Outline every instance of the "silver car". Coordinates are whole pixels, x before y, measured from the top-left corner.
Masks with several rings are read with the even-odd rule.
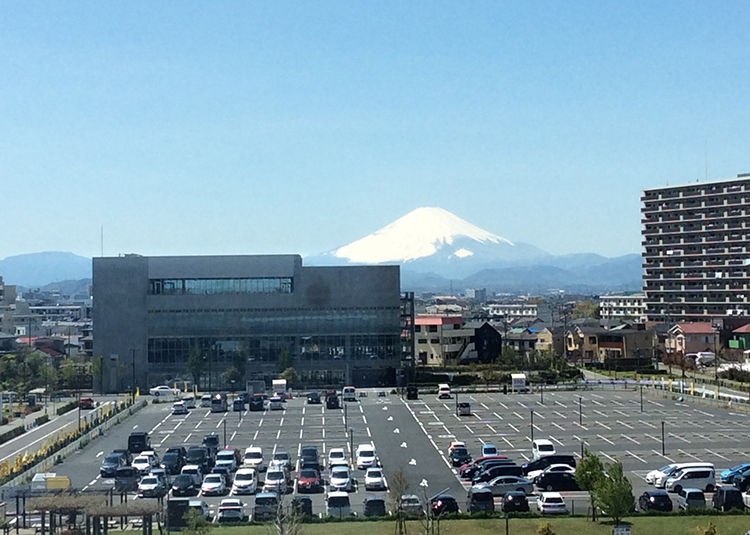
[[[533,494],[533,482],[525,478],[516,476],[505,475],[503,476],[498,476],[489,482],[476,484],[473,488],[487,488],[491,489],[493,496],[504,496],[507,492],[514,491],[521,491],[528,495]]]

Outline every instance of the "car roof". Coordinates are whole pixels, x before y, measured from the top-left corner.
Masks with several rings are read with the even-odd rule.
[[[526,497],[526,493],[522,491],[512,490],[514,491],[509,491],[505,493],[505,496],[511,495],[516,496],[522,496]]]
[[[547,498],[557,497],[562,498],[562,495],[558,492],[541,492],[540,496]]]
[[[548,439],[535,439],[534,442],[535,443],[538,445],[553,445],[553,443]]]
[[[376,502],[376,501],[385,503],[385,499],[381,497],[377,496],[367,496],[364,501],[367,502]]]
[[[648,490],[643,493],[650,496],[668,496],[668,493],[664,490]]]
[[[348,498],[349,494],[347,492],[341,491],[333,491],[328,494],[328,498],[335,497],[344,497]]]

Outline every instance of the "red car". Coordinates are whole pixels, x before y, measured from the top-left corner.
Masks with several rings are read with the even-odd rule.
[[[462,465],[459,471],[460,477],[467,479],[471,479],[475,473],[479,472],[480,465],[489,460],[507,460],[507,456],[498,455],[493,456],[486,456],[476,459],[473,463],[467,464]]]
[[[79,401],[79,408],[84,409],[93,409],[94,407],[94,402],[92,398],[88,397],[82,397]]]
[[[321,477],[319,471],[311,468],[305,468],[299,471],[297,479],[298,492],[319,492],[323,490],[323,486]]]

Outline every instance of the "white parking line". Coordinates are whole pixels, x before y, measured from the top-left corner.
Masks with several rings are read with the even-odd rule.
[[[541,418],[542,420],[546,420],[546,417],[540,412],[535,412],[535,417]]]
[[[523,416],[516,412],[513,412],[513,414],[517,416],[519,418],[523,420],[524,418]]]
[[[554,410],[554,414],[555,414],[559,417],[563,419],[567,419],[567,417],[563,414],[559,412],[555,411]]]
[[[530,461],[530,458],[522,452],[519,452],[520,454],[527,462]]]
[[[667,456],[662,454],[662,453],[652,449],[652,452],[657,455],[662,457],[673,463],[674,461],[673,459]]]
[[[582,440],[581,438],[576,435],[573,435],[574,439],[575,439],[580,443]],[[584,445],[586,446],[590,445],[588,441],[583,440],[583,441]]]
[[[359,409],[362,414],[364,414],[363,408],[362,405],[359,405]]]
[[[652,439],[653,440],[660,443],[661,441],[661,439],[654,436],[646,433],[646,434],[643,435],[645,436]]]
[[[503,420],[503,419],[498,413],[494,412],[493,411],[493,415],[499,419],[499,420]]]
[[[198,429],[202,422],[202,420],[200,421],[196,424],[195,429]]]
[[[218,428],[223,424],[224,420],[223,418],[221,421],[220,419],[216,426],[216,428]]]
[[[637,420],[640,421],[638,422],[657,430],[657,426],[654,425],[648,422],[641,420]]]
[[[631,456],[645,464],[648,464],[648,462],[642,458],[635,454],[627,450],[626,449],[626,454],[630,455]]]
[[[668,433],[668,436],[670,436],[677,439],[689,444],[691,443],[690,441],[678,435],[672,433]]]
[[[636,440],[626,435],[622,434],[620,436],[636,444],[640,445],[640,443]]]
[[[550,435],[550,439],[555,442],[561,446],[565,446],[564,445],[561,441],[554,437]]]
[[[513,424],[509,423],[507,424],[517,433],[521,432],[516,428]]]
[[[528,409],[528,406],[527,406],[519,401],[518,403],[517,401],[518,405],[519,405],[525,409]]]
[[[277,432],[276,439],[278,440],[280,438],[281,430],[280,428]]]
[[[555,422],[551,422],[551,426],[552,425],[556,427],[562,431],[565,431],[565,429],[561,426]]]
[[[678,449],[677,451],[684,455],[688,457],[690,457],[698,461],[701,461],[701,459],[694,455],[684,451],[685,450]]]
[[[233,441],[236,435],[237,431],[236,432],[235,430],[231,436],[230,441]]]
[[[188,442],[190,437],[192,436],[192,432],[190,433],[189,433],[185,439],[186,442]]]
[[[506,405],[501,402],[498,402],[498,404],[502,407],[507,410],[509,408]]]
[[[595,421],[595,423],[607,429],[607,430],[611,430],[611,428],[605,424],[601,422],[597,421]]]
[[[555,404],[556,404],[563,407],[563,408],[567,408],[567,406],[559,401],[555,400]]]
[[[651,400],[645,400],[649,403],[656,405],[660,407],[664,407],[664,405],[658,402]]]
[[[263,423],[264,419],[265,418],[261,418],[259,422],[258,427],[261,427]]]
[[[720,458],[726,461],[730,461],[730,459],[711,450],[707,449],[705,449],[706,452],[710,454]]]
[[[618,462],[617,461],[617,460],[604,452],[600,451],[599,453],[607,458],[614,463]]]
[[[483,407],[488,410],[490,409],[486,404],[482,403],[479,404],[483,406],[481,407]]]
[[[596,435],[596,436],[601,439],[610,444],[611,445],[615,445],[615,443],[603,436],[599,434]]]
[[[486,424],[489,429],[494,433],[497,434],[497,432],[491,425],[487,424]]]
[[[601,399],[604,399],[604,396],[599,395],[592,393],[591,392],[591,396],[594,397]]]
[[[371,432],[369,427],[370,426],[366,427],[366,430],[368,437],[372,437]]]
[[[284,418],[283,415],[280,421],[280,427],[282,427],[284,422]]]
[[[593,410],[593,412],[603,417],[607,418],[609,416],[605,413],[601,413],[603,412],[597,410]]]
[[[504,437],[499,437],[503,440],[508,444],[510,448],[513,448],[513,444],[506,438]]]
[[[613,410],[612,412],[620,415],[624,417],[628,417],[629,415],[626,413],[622,411],[618,410]]]
[[[634,429],[632,426],[626,423],[619,420],[617,420],[616,423],[617,423],[632,430]]]
[[[605,406],[605,404],[599,402],[593,399],[592,399],[588,401],[590,401],[595,404],[599,406]]]
[[[299,434],[299,438],[301,441],[303,434],[303,430],[301,427]]]
[[[471,434],[475,434],[474,430],[470,427],[467,425],[465,425],[465,427]]]
[[[305,420],[304,415],[301,420],[301,424],[300,424],[303,428],[304,426],[304,422]]]
[[[253,437],[253,442],[257,440],[257,437],[259,432],[260,431],[256,430]]]

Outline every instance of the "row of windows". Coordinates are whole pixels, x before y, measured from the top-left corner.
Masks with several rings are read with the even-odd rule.
[[[253,363],[277,362],[282,352],[288,352],[290,357],[304,361],[321,361],[330,360],[363,361],[382,360],[395,358],[400,350],[399,337],[395,335],[366,335],[336,336],[307,336],[301,337],[279,336],[247,337],[156,337],[148,339],[148,362],[152,364],[164,363],[175,364],[186,364],[190,353],[195,348],[200,350],[208,367],[208,361],[226,365],[236,362],[238,356],[247,361],[250,372]]]
[[[149,295],[181,295],[185,294],[194,295],[243,294],[268,293],[277,293],[290,294],[293,290],[293,278],[240,278],[218,279],[149,279]]]

